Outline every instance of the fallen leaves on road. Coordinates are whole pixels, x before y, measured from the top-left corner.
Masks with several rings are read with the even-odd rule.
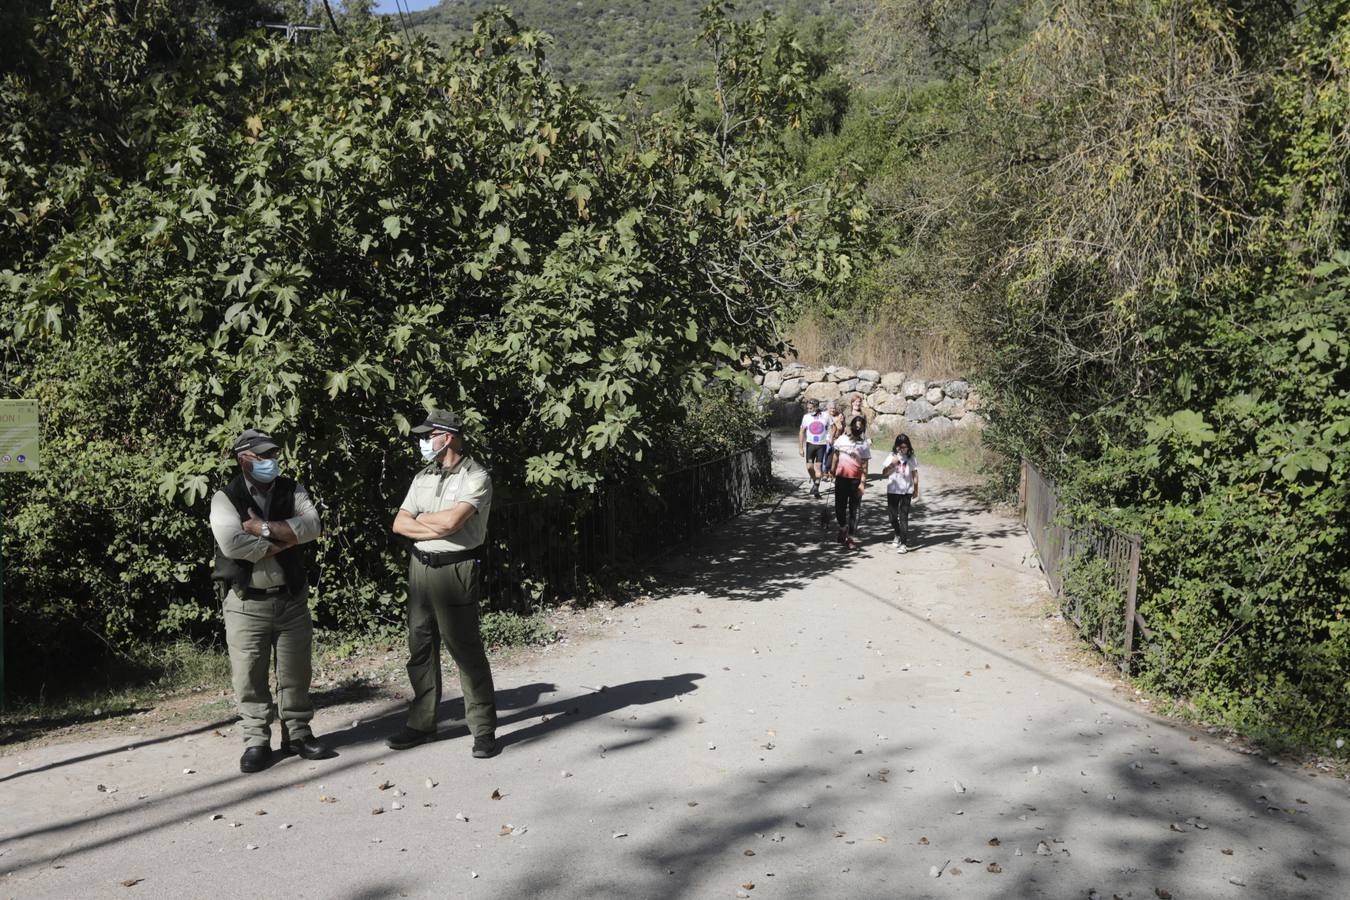
[[[434,789],[439,783],[435,781],[429,777],[425,779],[424,785],[428,789]]]
[[[612,834],[612,839],[617,839],[629,837],[627,832],[620,831]]]
[[[997,837],[992,837],[987,841],[987,845],[993,847],[997,847],[1001,845],[1001,840]]]
[[[986,871],[993,874],[999,874],[1003,871],[1001,866],[996,862],[991,862],[986,867]]]
[[[385,781],[378,785],[378,790],[383,791],[389,790],[390,788],[394,787],[394,783],[390,781]]]
[[[319,802],[328,804],[337,803],[338,801],[336,797],[325,794],[321,794],[319,797]]]
[[[140,883],[146,879],[142,878],[129,878],[121,882],[122,886],[127,887],[132,887]]]
[[[501,794],[499,789],[494,789],[491,795],[491,800],[501,800],[503,795]]]
[[[382,815],[385,811],[383,807],[376,807],[371,809],[371,815]]]

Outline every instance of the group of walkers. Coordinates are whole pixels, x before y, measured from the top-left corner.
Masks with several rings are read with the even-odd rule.
[[[872,454],[868,420],[861,395],[854,395],[847,415],[840,410],[837,401],[829,400],[823,412],[817,400],[808,398],[799,431],[799,454],[804,458],[810,483],[810,496],[820,498],[820,483],[827,478],[833,481],[837,540],[850,550],[860,547],[856,534],[861,504],[866,488]],[[911,505],[919,496],[918,468],[912,444],[907,434],[899,434],[884,461],[881,474],[886,479],[889,520],[893,533],[892,546],[901,554],[909,551],[909,516]]]

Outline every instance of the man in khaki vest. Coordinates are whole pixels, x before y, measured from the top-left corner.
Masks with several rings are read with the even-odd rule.
[[[248,428],[235,439],[230,450],[239,464],[239,473],[212,497],[210,523],[216,546],[213,578],[224,595],[223,607],[232,678],[246,748],[240,761],[241,772],[252,773],[268,768],[273,759],[270,738],[272,719],[281,718],[281,751],[314,760],[332,755],[314,736],[310,724],[314,712],[309,692],[312,675],[312,623],[307,601],[308,581],[305,551],[299,547],[316,539],[322,531],[318,511],[302,484],[279,475],[279,446],[268,433]],[[275,647],[277,694],[274,704],[268,681]]]
[[[407,725],[386,740],[391,749],[404,750],[435,739],[436,713],[442,690],[439,644],[443,639],[458,669],[467,722],[473,737],[472,756],[487,759],[501,751],[495,736],[497,718],[493,677],[480,634],[478,605],[481,594],[481,564],[492,497],[492,481],[486,469],[465,453],[462,421],[456,413],[431,409],[423,423],[411,430],[419,437],[422,456],[428,465],[416,475],[392,526],[395,533],[413,540],[409,566],[408,671],[413,690]]]

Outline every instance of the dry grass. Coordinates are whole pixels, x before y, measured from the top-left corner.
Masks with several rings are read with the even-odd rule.
[[[882,371],[901,371],[916,377],[936,380],[954,378],[969,374],[963,360],[962,344],[959,338],[949,333],[911,333],[903,325],[883,316],[874,316],[858,324],[827,319],[809,311],[787,331],[800,360],[811,365],[846,365],[852,368],[870,368]]]

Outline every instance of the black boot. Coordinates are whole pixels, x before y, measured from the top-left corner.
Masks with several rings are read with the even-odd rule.
[[[263,771],[272,764],[272,751],[269,745],[257,745],[246,748],[240,759],[240,771],[249,774]]]

